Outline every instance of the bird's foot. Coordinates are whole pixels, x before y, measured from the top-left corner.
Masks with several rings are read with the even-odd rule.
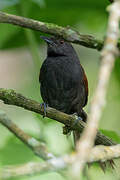
[[[42,107],[44,111],[43,118],[46,117],[47,110],[46,112],[46,110],[48,106],[49,105],[45,103],[41,103],[40,105],[41,109]]]
[[[73,128],[78,122],[82,120],[82,118],[77,115],[77,113],[72,114],[76,117],[76,119],[73,124],[72,127],[67,125],[66,124],[63,128],[63,134],[66,135],[70,135]]]
[[[76,117],[76,119],[73,124],[74,127],[78,122],[83,120],[80,116],[79,117],[77,113],[72,114]]]

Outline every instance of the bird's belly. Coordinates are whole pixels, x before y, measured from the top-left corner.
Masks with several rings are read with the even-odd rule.
[[[62,63],[61,61],[60,61],[56,63],[51,63],[46,65],[46,67],[44,67],[44,76],[42,77],[41,86],[41,95],[45,103],[47,103],[49,106],[61,111],[69,114],[73,108],[73,105],[76,110],[79,103],[79,107],[82,108],[86,97],[85,96],[84,88],[82,82],[81,80],[80,82],[81,73],[80,69],[78,65],[74,66],[75,65],[67,62]]]
[[[71,100],[72,90],[74,88],[71,88],[71,80],[67,74],[67,78],[63,71],[63,69],[61,70],[57,70],[57,68],[53,69],[49,67],[49,68],[44,75],[44,79],[41,83],[41,95],[43,99],[49,106],[61,111],[64,112],[68,113],[70,104],[71,104]]]

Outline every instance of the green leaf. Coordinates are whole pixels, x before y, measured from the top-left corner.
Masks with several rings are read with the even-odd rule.
[[[107,130],[101,129],[100,128],[101,133],[102,133],[107,136],[109,137],[114,141],[118,143],[120,143],[120,136],[114,131]]]
[[[43,0],[32,0],[33,2],[37,4],[41,7],[45,7],[45,1]]]
[[[12,6],[17,4],[18,2],[19,4],[19,0],[0,0],[0,10],[4,9],[4,8]]]
[[[10,136],[3,147],[0,150],[0,161],[2,165],[5,165],[10,164],[12,165],[17,164],[21,164],[29,162],[27,161],[31,161],[35,158],[36,160],[36,158],[31,150],[18,139],[14,136]]]

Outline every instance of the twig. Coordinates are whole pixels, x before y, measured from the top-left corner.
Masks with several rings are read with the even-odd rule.
[[[9,90],[1,88],[0,89],[0,99],[4,101],[5,104],[14,105],[24,108],[24,109],[32,111],[38,113],[42,115],[44,114],[44,110],[45,109],[41,108],[41,104],[33,100],[27,98],[22,95],[17,93],[13,90]],[[81,133],[84,128],[86,124],[84,122],[80,121],[75,122],[78,117],[74,115],[69,115],[52,108],[48,107],[47,106],[46,112],[46,116],[61,123],[62,123],[68,127],[68,129],[75,130],[79,131]],[[108,146],[109,146],[117,144],[111,140],[111,139],[103,135],[102,133],[98,132],[96,138],[95,144],[97,145],[102,144]]]
[[[82,171],[90,153],[92,146],[93,148],[94,141],[97,131],[99,122],[102,112],[104,105],[105,107],[106,94],[108,83],[110,76],[118,50],[117,47],[117,43],[119,36],[119,30],[120,10],[120,0],[119,0],[110,5],[108,9],[110,11],[110,15],[108,23],[108,29],[106,38],[103,49],[101,53],[101,65],[99,74],[97,87],[91,104],[90,113],[88,120],[87,125],[82,135],[80,140],[77,145],[77,151],[76,160],[72,168],[73,169],[73,173],[75,176],[79,176],[80,172],[82,172]]]
[[[1,180],[6,179],[13,178],[23,176],[28,176],[35,175],[35,174],[52,170],[53,168],[54,167],[50,166],[50,164],[46,162],[40,163],[29,162],[29,163],[17,166],[6,166],[2,168],[0,168],[0,179],[3,179]]]
[[[46,150],[48,149],[46,147],[43,143],[41,143],[34,138],[30,136],[27,134],[22,130],[14,123],[10,120],[4,112],[0,111],[0,123],[10,130],[13,134],[17,137],[31,149],[32,149],[33,152],[38,156],[44,159],[44,160],[49,159],[52,157],[54,156]]]
[[[48,171],[55,171],[59,170],[64,169],[67,167],[68,163],[64,158],[61,158],[57,157],[59,158],[53,157],[55,158],[51,158],[51,159],[41,163],[35,162],[36,163],[32,162],[22,165],[14,166],[8,166],[1,168],[0,169],[0,179],[7,179],[15,177],[30,175],[34,175],[40,173],[42,173]]]
[[[103,41],[96,38],[90,35],[85,35],[81,34],[74,30],[68,27],[67,28],[59,26],[55,24],[43,22],[31,19],[18,16],[5,13],[4,13],[0,11],[0,23],[6,23],[21,26],[19,27],[23,27],[31,29],[45,33],[47,33],[53,35],[58,36],[65,39],[65,40],[70,42],[73,43],[79,44],[86,47],[95,49],[99,50],[101,49],[103,45]]]
[[[30,162],[26,164],[15,166],[5,166],[1,168],[0,169],[0,179],[7,179],[16,177],[34,175],[39,173],[43,173],[47,171],[55,171],[60,170],[66,168],[72,163],[74,159],[74,155],[70,156],[63,156],[65,157],[51,159],[47,161],[42,163],[36,162]],[[89,157],[88,162],[89,163],[101,161],[103,162],[107,160],[115,158],[119,158],[120,156],[120,146],[118,143],[118,145],[106,147],[104,146],[97,146],[93,148]]]
[[[95,161],[97,162],[102,161],[100,162],[105,162],[106,160],[110,160],[115,158],[119,158],[120,156],[120,144],[113,146],[104,146],[102,145],[96,146],[92,149],[89,157],[88,160],[89,164],[91,162],[95,162]]]

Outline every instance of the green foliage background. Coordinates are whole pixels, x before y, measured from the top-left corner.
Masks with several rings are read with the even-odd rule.
[[[42,102],[40,95],[38,78],[40,66],[46,55],[46,46],[40,38],[41,33],[6,24],[0,24],[0,77],[1,87],[16,89],[17,92],[20,92],[26,96],[34,99],[40,102]],[[106,0],[102,1],[90,0],[26,0],[0,0],[0,10],[9,13],[27,17],[42,21],[55,23],[62,26],[66,26],[68,25],[77,30],[81,33],[94,35],[99,38],[104,38],[107,25],[107,19],[108,15],[106,11],[106,7],[110,3]],[[46,143],[50,151],[57,155],[61,155],[72,151],[73,147],[72,138],[70,137],[67,139],[62,133],[62,125],[52,120],[45,118],[44,119],[40,116],[24,110],[23,109],[5,105],[1,101],[0,108],[5,110],[10,118],[20,126],[23,130]],[[116,142],[120,143],[120,120],[119,122],[120,113],[120,60],[117,58],[115,65],[109,84],[107,98],[106,106],[103,113],[100,124],[100,128],[104,134],[108,135]],[[25,163],[31,161],[40,161],[28,148],[0,124],[0,166],[7,165],[12,165]],[[89,103],[85,110],[89,111],[89,104],[95,89],[100,62],[99,57],[100,53],[96,50],[88,49],[74,44],[74,46],[79,56],[80,60],[86,71],[89,83]],[[97,165],[93,165],[87,172],[88,176],[90,180],[101,179],[120,179],[119,169],[120,165],[119,160],[116,162],[117,166],[116,171],[111,171],[109,168],[105,175]],[[18,180],[40,180],[56,179],[63,180],[67,178],[57,173],[52,172],[50,173],[46,173],[31,177],[25,177],[15,178]]]

